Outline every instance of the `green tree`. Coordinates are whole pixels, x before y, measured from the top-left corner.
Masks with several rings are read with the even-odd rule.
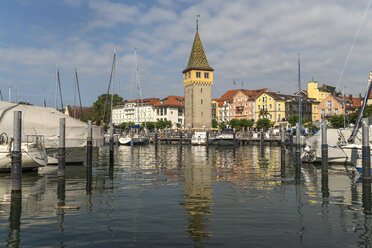
[[[261,118],[263,119],[259,119],[256,123],[257,128],[261,129],[265,129],[263,130],[265,131],[271,127],[272,126],[270,120],[266,118]]]
[[[232,128],[233,128],[237,131],[241,130],[240,122],[239,119],[231,119],[229,123],[231,127]]]
[[[328,120],[330,124],[331,127],[334,128],[340,128],[344,126],[344,116],[342,115],[336,115],[329,117]]]
[[[243,128],[250,128],[252,127],[254,123],[250,120],[244,119],[240,119],[240,126]]]
[[[218,125],[221,130],[225,129],[227,126],[225,122],[220,122]]]
[[[17,103],[20,104],[25,105],[29,105],[33,106],[34,105],[30,103],[25,101],[21,101]]]
[[[298,124],[299,119],[299,115],[295,114],[293,115],[292,115],[288,118],[288,122],[291,126],[295,126],[296,124],[297,122]]]
[[[110,119],[111,111],[111,94],[103,94],[98,97],[98,98],[93,104],[92,109],[93,107],[92,119],[95,123],[99,125],[103,119],[105,123],[109,123]],[[123,103],[123,98],[119,96],[115,93],[113,96],[113,106],[115,106],[119,105]],[[105,117],[104,115],[103,117],[104,113],[105,111]]]
[[[153,130],[155,127],[155,123],[153,122],[148,122],[147,121],[145,126],[145,123],[142,123],[141,126],[143,128],[146,126],[147,129],[149,130]]]
[[[172,122],[169,120],[159,120],[155,123],[155,127],[158,129],[160,129],[171,128],[172,126]]]
[[[218,127],[218,123],[217,120],[213,119],[212,122],[212,128],[217,128]]]

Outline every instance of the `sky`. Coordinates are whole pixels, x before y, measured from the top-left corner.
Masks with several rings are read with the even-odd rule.
[[[55,107],[55,70],[59,68],[63,100],[64,105],[74,103],[74,67],[77,70],[83,106],[91,106],[98,96],[107,92],[115,44],[117,48],[117,58],[114,82],[114,92],[129,101],[138,98],[135,79],[134,49],[137,49],[138,67],[142,98],[156,97],[163,98],[169,95],[184,96],[182,71],[186,68],[195,33],[196,19],[199,14],[199,32],[209,64],[215,69],[212,97],[217,99],[228,90],[240,88],[250,89],[269,88],[275,92],[292,94],[298,90],[298,53],[301,58],[301,84],[303,89],[307,89],[307,82],[313,80],[333,86],[349,95],[365,94],[370,71],[372,71],[372,11],[370,7],[371,0],[314,0],[310,1],[292,0],[194,0],[156,0],[150,1],[128,0],[124,1],[112,0],[1,0],[0,5],[0,88],[4,100],[8,100],[10,87],[12,101],[27,101],[35,105],[43,105],[44,91],[47,106]]]

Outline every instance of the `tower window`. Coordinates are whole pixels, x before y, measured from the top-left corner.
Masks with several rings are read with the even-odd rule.
[[[201,99],[201,104],[203,104],[203,99]]]
[[[187,79],[187,74],[185,72],[184,77],[184,79]]]
[[[201,112],[201,117],[203,117],[203,112]]]
[[[204,73],[204,78],[209,79],[209,73],[207,72]]]
[[[196,72],[196,78],[201,78],[201,72]]]
[[[191,72],[188,72],[188,78],[191,78]]]
[[[203,91],[202,87],[200,90],[201,94]]]

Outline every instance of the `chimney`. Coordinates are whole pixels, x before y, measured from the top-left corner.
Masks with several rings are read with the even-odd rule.
[[[359,98],[362,99],[362,96],[360,92],[359,94]]]
[[[349,97],[352,102],[353,96],[352,98],[352,94],[350,94]]]

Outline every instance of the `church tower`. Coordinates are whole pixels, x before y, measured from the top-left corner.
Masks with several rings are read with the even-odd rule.
[[[187,67],[183,72],[183,79],[185,91],[185,128],[195,128],[199,129],[204,127],[207,128],[211,128],[212,124],[212,117],[211,108],[213,77],[213,68],[209,66],[200,38],[198,30],[198,24],[197,22],[196,32]]]

